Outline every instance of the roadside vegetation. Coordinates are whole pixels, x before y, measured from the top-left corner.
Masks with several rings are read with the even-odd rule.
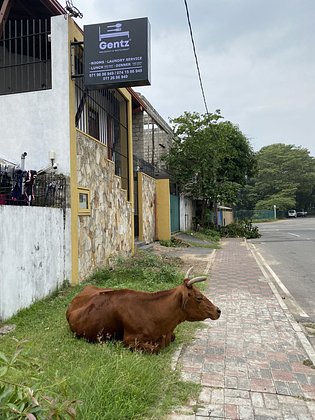
[[[241,190],[237,204],[237,209],[273,210],[274,204],[278,211],[284,211],[286,215],[288,210],[293,209],[307,211],[311,213],[315,206],[315,158],[311,156],[307,149],[291,145],[276,143],[262,148],[256,155],[257,167],[255,175],[248,178],[245,187]]]
[[[0,358],[0,418],[17,419],[26,418],[59,419],[75,418],[80,419],[159,419],[174,406],[181,405],[189,398],[196,396],[199,390],[198,385],[181,381],[176,372],[171,369],[171,359],[178,346],[189,341],[200,323],[183,323],[176,330],[176,341],[157,355],[150,355],[131,351],[118,342],[98,343],[94,344],[75,338],[69,329],[65,316],[66,310],[72,298],[89,283],[102,287],[127,288],[155,291],[175,287],[181,283],[183,278],[174,260],[141,252],[130,258],[117,260],[112,268],[99,271],[89,278],[88,282],[75,287],[61,290],[53,297],[36,303],[6,322],[16,325],[16,330],[0,338],[1,351]],[[17,362],[8,367],[13,358]]]
[[[176,234],[168,241],[160,241],[160,245],[167,247],[197,247],[215,249],[220,248],[220,238],[241,238],[252,239],[261,237],[258,227],[254,225],[250,220],[240,220],[223,227],[213,228],[201,228],[197,231],[190,231],[186,232],[185,239],[177,239]]]

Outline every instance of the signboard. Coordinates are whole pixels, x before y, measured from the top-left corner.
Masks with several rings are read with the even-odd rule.
[[[150,24],[147,17],[135,19],[88,25],[84,25],[84,81],[86,86],[90,88],[127,87],[135,86],[150,85],[151,74],[150,63]]]

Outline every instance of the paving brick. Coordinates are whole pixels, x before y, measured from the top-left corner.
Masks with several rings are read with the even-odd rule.
[[[276,409],[279,407],[279,403],[278,396],[270,394],[263,394],[263,396],[265,403],[266,408],[271,409]]]
[[[211,401],[211,399],[212,389],[208,387],[203,387],[199,395],[198,400],[199,402],[204,403],[210,403]]]
[[[211,404],[224,404],[224,390],[222,389],[213,389],[211,397]]]
[[[251,393],[251,398],[253,407],[257,407],[264,408],[265,406],[263,396],[263,394],[254,392]]]
[[[211,281],[205,293],[221,308],[222,314],[220,319],[214,322],[207,320],[196,335],[196,339],[181,352],[180,361],[182,378],[201,384],[202,389],[197,402],[191,404],[196,407],[200,406],[194,419],[217,418],[240,420],[250,419],[259,420],[285,419],[290,420],[315,420],[315,371],[302,363],[308,358],[291,323],[293,318],[279,303],[269,284],[264,278],[250,250],[241,239],[224,241],[222,249],[217,250],[211,268]],[[179,420],[187,420],[182,415],[193,415],[184,411],[175,418]]]
[[[215,417],[219,417],[222,419],[224,416],[224,408],[223,404],[210,404],[204,407],[199,407],[197,410],[196,415],[199,416],[206,416],[209,418]]]
[[[255,420],[254,413],[253,409],[251,407],[247,407],[241,406],[239,407],[240,419],[245,420]]]
[[[234,388],[234,389],[238,388],[238,378],[236,377],[230,377],[225,375],[225,383],[224,381],[225,388]]]

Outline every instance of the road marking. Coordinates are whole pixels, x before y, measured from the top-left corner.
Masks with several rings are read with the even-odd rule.
[[[287,306],[282,299],[277,289],[271,280],[268,274],[264,268],[262,264],[268,269],[269,266],[253,244],[252,243],[250,248],[246,240],[246,247],[250,250],[262,272],[267,280],[269,285],[281,307],[283,309],[286,316],[291,325],[305,350],[312,363],[315,364],[315,352],[313,347],[308,340],[300,325],[296,322],[294,318],[290,312]],[[261,259],[261,263],[256,255],[257,253]],[[277,279],[282,283],[279,278]],[[308,317],[307,313],[305,317]],[[274,271],[271,269],[272,273]],[[291,302],[294,303],[294,301]]]
[[[269,265],[260,253],[256,248],[254,244],[250,244],[254,249],[255,252],[260,259],[261,260],[261,264],[258,263],[265,277],[269,280],[269,276],[264,274],[267,272],[261,267],[265,267],[269,272],[277,284],[281,289],[287,296],[288,297],[300,316],[309,318],[309,316],[298,304],[295,300],[294,298],[289,291]],[[257,261],[259,259],[255,258],[256,260]],[[255,257],[255,254],[253,253],[254,257]]]
[[[288,232],[288,234],[296,237],[300,237],[301,236],[293,233]]]

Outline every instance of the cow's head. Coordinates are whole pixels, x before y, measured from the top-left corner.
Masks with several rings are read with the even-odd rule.
[[[209,318],[215,320],[219,318],[222,311],[216,306],[205,296],[193,284],[197,282],[205,281],[208,278],[205,276],[195,277],[189,280],[189,274],[193,267],[191,267],[187,272],[184,280],[183,291],[182,309],[184,310],[186,317],[186,321],[200,321]]]

